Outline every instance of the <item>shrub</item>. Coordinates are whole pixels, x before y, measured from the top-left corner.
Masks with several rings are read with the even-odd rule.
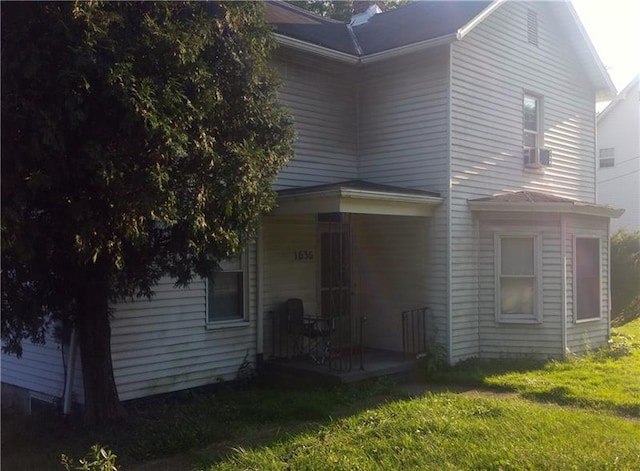
[[[639,307],[633,308],[631,305],[636,298],[640,297],[640,231],[635,231],[629,232],[622,230],[618,230],[611,238],[611,275],[612,319],[618,318],[629,306],[630,310],[625,313],[626,321],[631,320],[634,311],[638,315]]]
[[[64,467],[66,471],[119,471],[115,464],[116,456],[109,450],[97,444],[96,444],[91,447],[91,452],[87,454],[85,458],[80,459],[77,465],[74,463],[73,459],[64,454],[61,455],[61,463]]]

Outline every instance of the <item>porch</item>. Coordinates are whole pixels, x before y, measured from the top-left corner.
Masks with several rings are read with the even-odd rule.
[[[293,299],[285,304],[285,310],[280,312],[270,312],[267,318],[269,322],[269,332],[272,342],[270,349],[271,354],[265,365],[270,377],[309,384],[339,384],[355,382],[376,377],[411,374],[435,341],[435,332],[432,311],[427,307],[404,311],[395,318],[401,324],[402,340],[402,351],[368,347],[366,317],[354,318],[346,317],[339,319],[313,318],[313,323],[308,324],[315,332],[310,331],[306,333],[298,328],[299,324],[288,307],[297,305],[298,299]],[[331,326],[325,336],[317,326],[318,319],[323,325]]]
[[[356,181],[280,191],[277,209],[263,220],[264,313],[264,358],[269,360],[270,368],[320,376],[331,382],[346,382],[408,370],[418,351],[408,347],[408,335],[435,336],[435,322],[422,321],[420,334],[410,333],[402,318],[402,312],[429,304],[429,219],[442,199],[435,193]]]

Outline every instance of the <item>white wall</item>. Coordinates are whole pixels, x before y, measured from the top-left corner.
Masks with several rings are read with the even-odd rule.
[[[615,166],[607,168],[598,168],[597,174],[598,192],[598,202],[625,209],[625,213],[619,218],[611,221],[612,230],[622,229],[633,230],[640,230],[640,92],[637,79],[634,84],[630,84],[626,92],[620,94],[599,117],[597,125],[597,137],[598,149],[609,148],[615,148]]]
[[[479,354],[480,319],[478,315],[478,273],[475,260],[482,255],[476,246],[477,230],[467,205],[468,200],[508,191],[528,189],[591,202],[595,201],[595,134],[594,125],[595,96],[560,24],[551,13],[553,5],[546,3],[507,2],[500,7],[464,39],[453,44],[452,60],[451,199],[451,232],[453,360]],[[544,146],[552,150],[552,165],[542,170],[526,170],[523,165],[523,95],[525,91],[543,96]],[[527,7],[537,11],[539,30],[539,48],[527,42]]]

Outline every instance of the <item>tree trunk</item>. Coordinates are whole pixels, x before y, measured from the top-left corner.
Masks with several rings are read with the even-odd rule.
[[[81,357],[84,386],[85,410],[85,422],[94,425],[101,424],[123,418],[126,413],[119,400],[113,373],[110,341],[111,337],[108,300],[107,275],[94,266],[82,273],[89,275],[89,279],[85,279],[81,289],[77,296],[78,304],[78,313],[77,326]]]

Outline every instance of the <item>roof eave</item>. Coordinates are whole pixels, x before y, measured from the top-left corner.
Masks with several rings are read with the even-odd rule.
[[[477,15],[473,19],[463,26],[456,31],[456,39],[461,40],[468,34],[486,18],[502,4],[507,0],[495,0],[490,4]]]
[[[277,43],[282,46],[289,47],[300,51],[309,53],[336,60],[341,62],[353,64],[358,63],[359,59],[357,56],[350,54],[338,51],[322,46],[288,36],[278,33],[273,33]]]
[[[443,198],[426,195],[415,195],[381,191],[367,190],[348,188],[327,188],[298,193],[278,196],[277,205],[272,214],[277,215],[335,212],[405,216],[430,216],[434,208],[443,202]]]
[[[581,36],[587,47],[587,49],[595,66],[599,76],[596,84],[596,101],[605,101],[613,99],[617,95],[617,91],[607,71],[589,37],[578,15],[571,2],[568,1],[563,4],[565,4],[580,33]]]
[[[497,212],[532,213],[573,214],[602,217],[611,218],[618,218],[624,213],[624,209],[618,209],[603,205],[577,202],[555,202],[543,203],[521,202],[498,202],[476,201],[468,201],[469,208],[473,211],[478,212]]]

